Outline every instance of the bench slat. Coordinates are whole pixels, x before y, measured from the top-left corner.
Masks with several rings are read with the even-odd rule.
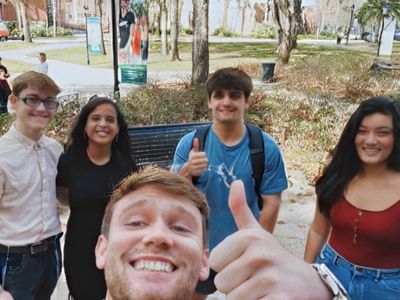
[[[171,166],[176,146],[181,138],[187,133],[198,128],[211,125],[211,122],[198,122],[194,123],[167,124],[132,127],[127,130],[130,138],[130,148],[132,157],[136,162],[139,167],[151,164],[167,169]]]

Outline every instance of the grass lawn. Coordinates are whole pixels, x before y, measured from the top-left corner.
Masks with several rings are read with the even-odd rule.
[[[210,71],[223,67],[258,63],[262,61],[275,59],[276,43],[209,43],[210,59]],[[183,42],[179,43],[181,61],[171,61],[169,56],[162,56],[159,51],[161,46],[159,41],[151,41],[149,50],[148,71],[191,71],[192,42]],[[373,56],[377,48],[372,44],[362,44],[362,48],[357,49],[358,46],[332,45],[298,44],[298,49],[293,51],[291,56],[291,60],[295,61],[310,55],[330,55],[337,54],[344,55]],[[83,65],[87,65],[87,59],[86,46],[80,46],[71,48],[59,50],[48,51],[47,56],[52,59],[75,63]],[[98,68],[112,68],[111,48],[110,44],[106,44],[108,55],[89,55],[90,66]],[[396,45],[397,54],[400,47]]]
[[[36,70],[36,66],[33,64],[28,63],[10,59],[3,59],[2,64],[3,64],[7,67],[8,71],[12,74],[25,72],[33,70]]]
[[[30,44],[29,45],[20,40],[10,40],[6,42],[0,42],[0,50],[4,51],[7,50],[19,49],[23,48],[40,46],[46,43],[38,42],[34,42]]]

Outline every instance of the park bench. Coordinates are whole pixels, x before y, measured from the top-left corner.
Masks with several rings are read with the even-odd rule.
[[[197,122],[195,123],[165,124],[161,125],[138,126],[129,128],[128,132],[130,139],[130,147],[132,156],[138,167],[152,164],[167,169],[171,166],[175,149],[180,139],[187,133],[201,127],[208,126],[210,122]]]

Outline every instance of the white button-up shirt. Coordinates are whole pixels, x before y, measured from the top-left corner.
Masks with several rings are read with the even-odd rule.
[[[8,246],[20,246],[38,242],[49,237],[60,233],[60,223],[57,210],[56,199],[56,187],[55,180],[57,172],[57,164],[62,148],[60,144],[44,135],[36,142],[19,133],[13,125],[8,132],[0,138],[0,244]]]

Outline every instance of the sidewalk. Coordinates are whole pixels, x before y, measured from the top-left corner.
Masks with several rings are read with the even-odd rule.
[[[84,94],[95,93],[111,95],[113,91],[114,83],[114,75],[112,69],[98,68],[60,61],[58,60],[48,59],[49,69],[48,75],[64,90],[77,90]],[[38,57],[30,57],[29,55],[56,49],[62,49],[81,46],[87,43],[83,37],[78,39],[73,40],[55,39],[57,40],[42,39],[35,39],[36,42],[46,42],[46,44],[29,48],[6,50],[0,51],[0,56],[4,59],[11,59],[38,65]],[[190,78],[190,72],[180,72],[167,71],[163,72],[148,72],[148,82],[164,82],[162,83],[175,82],[184,79]],[[122,90],[129,90],[136,86],[124,84],[119,84]],[[13,74],[12,77],[14,77],[18,74]]]

